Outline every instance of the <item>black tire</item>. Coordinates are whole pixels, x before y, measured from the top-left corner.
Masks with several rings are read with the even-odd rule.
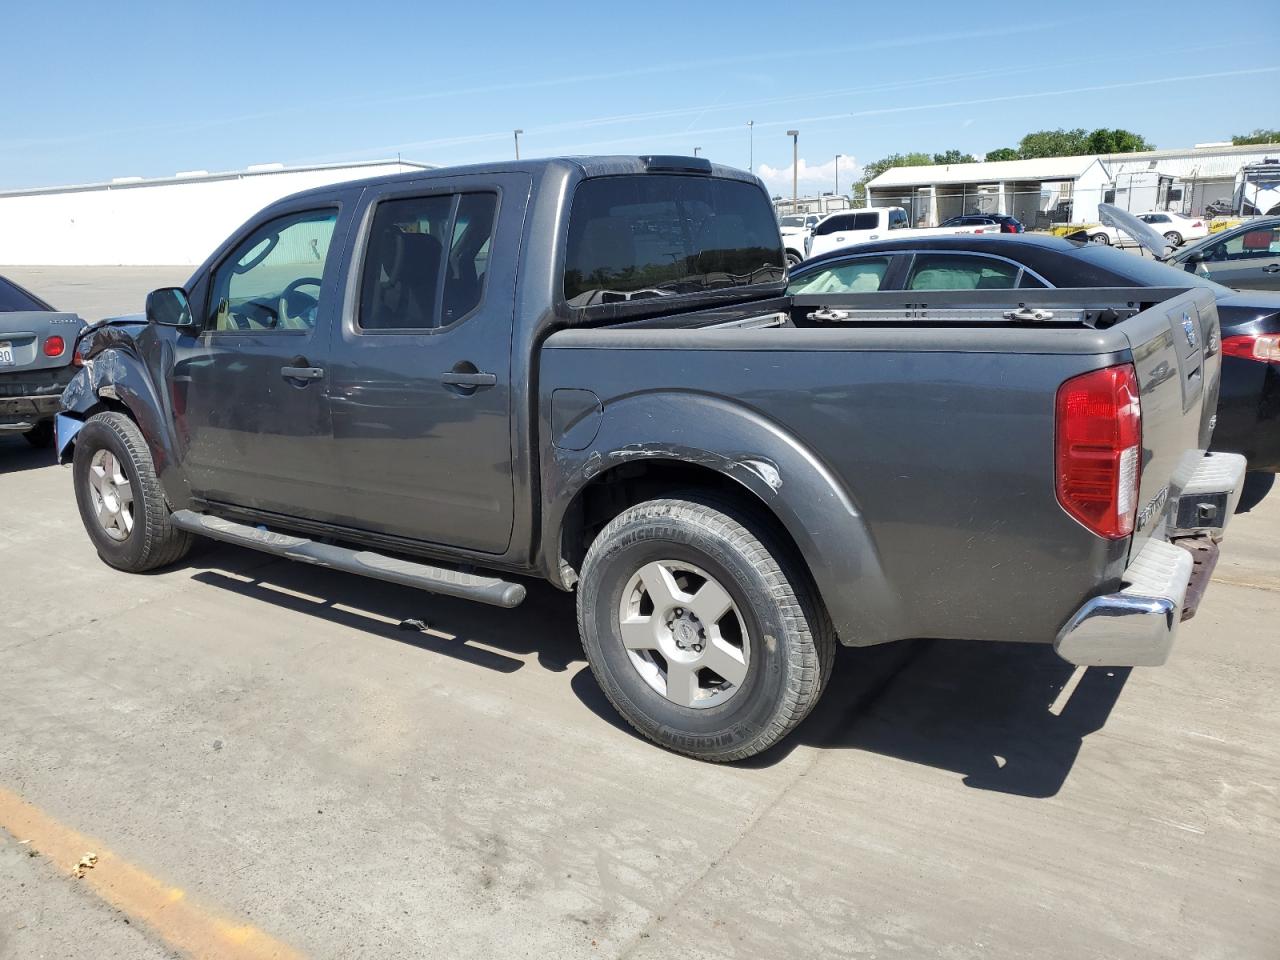
[[[1175,231],[1171,231],[1164,234],[1164,239],[1175,247],[1181,246],[1183,239],[1181,235]]]
[[[836,641],[831,621],[800,563],[774,541],[765,528],[734,506],[695,493],[686,497],[648,501],[625,510],[602,530],[587,552],[577,593],[579,629],[586,655],[597,681],[614,707],[640,734],[673,751],[708,761],[729,761],[749,757],[771,747],[795,728],[815,706],[832,671]],[[619,609],[627,584],[642,566],[660,558],[688,562],[709,573],[729,593],[741,614],[750,647],[747,673],[738,690],[723,703],[701,709],[677,704],[660,694],[641,676],[623,645]]]
[[[54,421],[45,419],[23,434],[28,443],[33,447],[39,449],[45,449],[51,447],[54,442]]]
[[[785,255],[787,268],[793,268],[801,263],[803,259],[800,255],[791,250],[787,250]]]
[[[1111,241],[1108,235],[1103,233],[1089,235],[1089,242],[1102,245],[1110,245]]]
[[[191,535],[172,526],[170,511],[156,475],[150,453],[137,425],[123,413],[107,412],[92,416],[77,434],[73,462],[73,481],[82,521],[101,559],[114,568],[129,572],[141,572],[175,563],[189,552],[193,539]],[[133,528],[123,540],[112,539],[98,520],[89,481],[90,466],[94,456],[99,450],[108,450],[114,455],[131,487]]]

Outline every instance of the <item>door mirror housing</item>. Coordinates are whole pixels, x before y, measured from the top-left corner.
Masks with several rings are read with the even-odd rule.
[[[179,327],[190,327],[195,324],[186,291],[180,287],[167,287],[154,290],[147,294],[145,312],[147,322],[161,325]]]

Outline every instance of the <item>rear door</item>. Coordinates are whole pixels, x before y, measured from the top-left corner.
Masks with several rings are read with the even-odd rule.
[[[531,181],[525,173],[429,179],[398,183],[370,192],[358,238],[344,272],[348,282],[341,325],[335,330],[331,372],[335,462],[347,491],[344,524],[354,528],[498,555],[509,546],[514,512],[511,440],[511,347],[519,242]]]

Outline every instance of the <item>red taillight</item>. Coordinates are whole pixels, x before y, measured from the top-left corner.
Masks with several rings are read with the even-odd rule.
[[[1237,335],[1224,338],[1222,342],[1222,351],[1224,355],[1233,356],[1265,362],[1280,364],[1280,334],[1267,334],[1263,335]]]
[[[1141,438],[1141,412],[1137,378],[1133,364],[1122,364],[1084,374],[1066,381],[1058,390],[1056,405],[1056,486],[1058,499],[1065,511],[1097,535],[1112,539],[1120,539],[1133,533],[1140,476]]]
[[[1201,228],[1203,225],[1202,221],[1197,220],[1192,224],[1193,228]]]
[[[1017,233],[1016,227],[1012,224],[1006,224],[1001,224],[1001,232],[1010,233]]]
[[[43,351],[46,356],[51,357],[59,357],[65,352],[66,346],[64,339],[61,336],[53,335],[46,338],[43,345]]]

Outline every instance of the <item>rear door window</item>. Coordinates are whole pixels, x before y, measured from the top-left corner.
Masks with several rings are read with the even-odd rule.
[[[563,292],[570,307],[584,307],[779,282],[784,278],[784,255],[769,198],[759,187],[749,182],[699,176],[649,174],[587,179],[577,187],[570,215]]]
[[[874,292],[881,289],[891,258],[886,256],[860,258],[833,265],[809,275],[796,279],[788,286],[787,294],[809,294],[859,292]]]
[[[907,279],[906,290],[921,290],[1007,289],[1017,286],[1021,268],[1017,265],[989,257],[947,254],[919,254],[914,259]]]

